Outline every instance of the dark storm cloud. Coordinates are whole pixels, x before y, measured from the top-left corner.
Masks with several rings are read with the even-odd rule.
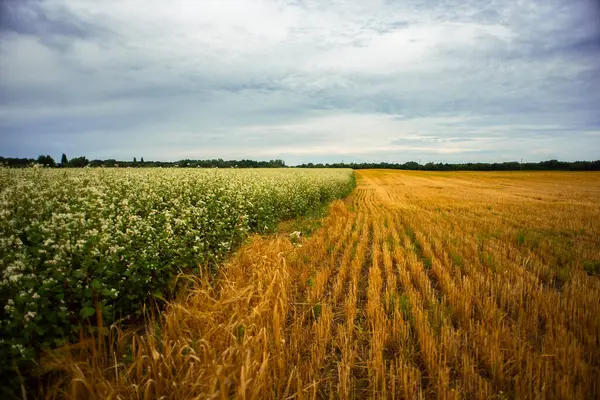
[[[55,35],[85,39],[89,38],[99,33],[102,30],[91,24],[82,21],[66,7],[55,7],[51,11],[46,8],[44,2],[39,0],[2,0],[0,3],[0,33],[5,34],[12,34],[29,35],[44,38]]]

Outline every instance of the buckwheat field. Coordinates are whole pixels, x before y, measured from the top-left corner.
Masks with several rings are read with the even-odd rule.
[[[174,278],[181,273],[214,273],[220,261],[247,238],[250,232],[271,232],[280,220],[303,215],[315,206],[346,195],[353,189],[352,171],[348,170],[304,171],[300,170],[138,169],[123,170],[104,169],[57,170],[41,168],[15,169],[0,168],[0,259],[1,277],[0,290],[2,339],[0,357],[14,359],[34,359],[42,350],[60,346],[79,337],[89,318],[96,325],[108,326],[119,319],[141,314],[147,299],[154,297],[163,298],[173,291]],[[0,370],[10,370],[11,365],[4,365]]]

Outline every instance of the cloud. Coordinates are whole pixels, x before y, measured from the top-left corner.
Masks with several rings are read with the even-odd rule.
[[[84,39],[90,37],[95,29],[94,25],[85,22],[79,19],[64,6],[56,6],[49,8],[45,8],[43,3],[38,1],[26,0],[21,1],[4,1],[2,5],[2,12],[0,16],[0,31],[4,33],[12,33],[25,35],[44,36],[62,36],[75,37]]]
[[[1,3],[0,34],[0,143],[3,155],[33,157],[40,153],[79,155],[102,158],[133,158],[172,160],[183,158],[283,158],[290,163],[314,161],[365,160],[406,161],[410,159],[460,161],[489,161],[526,158],[597,159],[599,119],[596,108],[600,101],[600,31],[596,23],[599,8],[593,0],[497,2],[491,1],[313,1],[185,1],[162,2],[69,0],[25,1],[9,0]]]

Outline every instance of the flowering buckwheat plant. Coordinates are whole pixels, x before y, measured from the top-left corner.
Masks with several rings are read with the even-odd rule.
[[[143,302],[152,296],[167,297],[172,292],[174,277],[179,273],[214,267],[251,232],[272,231],[278,221],[302,215],[317,206],[348,194],[354,185],[353,174],[351,170],[241,169],[72,169],[68,170],[37,168],[21,169],[0,168],[0,329],[2,333],[0,352],[2,358],[30,359],[36,357],[41,349],[58,346],[77,337],[81,326],[93,325],[96,311],[101,310],[105,326],[124,316],[140,314]]]

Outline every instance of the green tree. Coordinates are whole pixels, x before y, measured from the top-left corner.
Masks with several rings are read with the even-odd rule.
[[[63,153],[61,157],[61,166],[64,167],[68,166],[69,161],[65,153]]]
[[[77,167],[81,168],[87,166],[89,163],[88,159],[84,156],[80,157],[77,157],[70,160],[69,165],[73,167]]]
[[[56,167],[56,163],[54,159],[49,155],[39,155],[37,161],[37,163],[45,166],[52,167]]]

